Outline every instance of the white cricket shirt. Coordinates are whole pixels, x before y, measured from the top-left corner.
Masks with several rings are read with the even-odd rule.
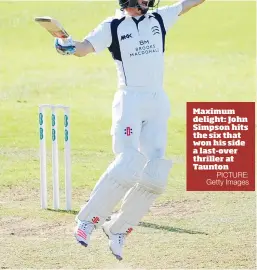
[[[163,82],[165,40],[166,32],[172,27],[177,20],[182,9],[181,2],[173,5],[159,8],[142,16],[132,17],[125,15],[109,18],[101,23],[98,27],[85,37],[92,45],[97,53],[107,48],[109,49],[116,64],[118,76],[118,85],[119,89],[128,89],[138,87],[148,88],[151,87],[162,88]]]

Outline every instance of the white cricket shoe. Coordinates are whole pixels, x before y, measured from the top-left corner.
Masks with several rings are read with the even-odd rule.
[[[74,235],[78,243],[80,243],[82,246],[87,247],[89,243],[92,232],[95,227],[93,223],[89,221],[83,221],[77,220],[77,225],[74,232]]]
[[[118,260],[122,260],[122,250],[125,243],[125,239],[126,235],[125,233],[115,234],[111,233],[109,229],[110,222],[105,222],[102,226],[102,228],[104,232],[109,239],[109,247],[112,253]]]

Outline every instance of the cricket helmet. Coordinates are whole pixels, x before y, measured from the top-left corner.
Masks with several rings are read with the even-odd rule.
[[[122,9],[129,7],[140,7],[137,0],[119,0],[119,5],[121,6],[121,10]],[[161,0],[150,0],[148,6],[148,7],[152,8],[158,5],[160,1]]]

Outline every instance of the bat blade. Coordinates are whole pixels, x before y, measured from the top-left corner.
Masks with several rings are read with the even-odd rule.
[[[38,23],[44,28],[53,36],[59,38],[68,38],[69,36],[69,35],[62,25],[61,26],[60,22],[53,18],[46,16],[42,16],[44,17],[37,17],[33,20]]]

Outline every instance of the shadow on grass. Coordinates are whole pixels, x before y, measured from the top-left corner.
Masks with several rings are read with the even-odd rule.
[[[180,233],[195,234],[208,235],[208,233],[197,231],[190,230],[179,228],[168,226],[160,225],[152,223],[145,222],[141,222],[140,221],[139,226],[149,228],[160,230],[162,230],[172,232]]]
[[[208,235],[208,233],[198,231],[190,230],[179,228],[168,226],[160,225],[153,223],[144,222],[140,222],[138,226],[139,226],[152,229],[166,231],[178,233],[197,234],[204,235]],[[49,208],[46,209],[46,210],[54,212],[71,214],[73,215],[77,215],[78,213],[78,211],[74,210],[56,210]],[[110,217],[108,217],[107,220],[110,220]]]
[[[48,208],[45,210],[59,213],[65,213],[75,215],[79,214],[78,213],[78,211],[74,210],[63,210],[59,209],[57,210],[50,208]]]

